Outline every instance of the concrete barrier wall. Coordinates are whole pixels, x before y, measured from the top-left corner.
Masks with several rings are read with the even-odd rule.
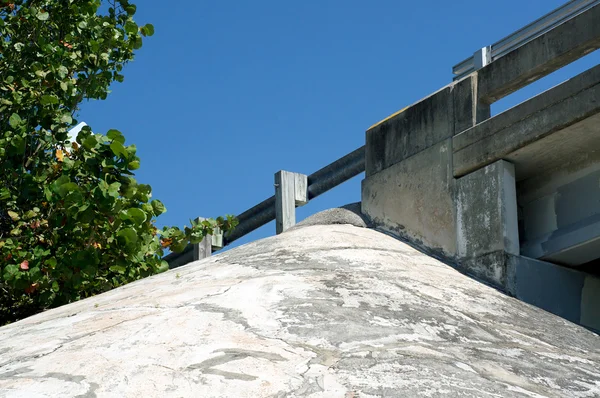
[[[454,82],[428,97],[370,128],[366,134],[366,177],[363,182],[362,199],[363,213],[370,217],[374,225],[437,251],[447,257],[456,257],[456,237],[455,180],[453,176],[453,145],[452,138],[456,132],[472,126],[489,115],[489,106],[480,104],[477,100],[477,76],[475,74],[458,82]]]

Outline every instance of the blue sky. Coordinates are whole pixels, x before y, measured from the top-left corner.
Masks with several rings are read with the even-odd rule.
[[[190,218],[238,214],[274,194],[273,174],[280,169],[309,174],[364,144],[367,127],[451,82],[451,68],[480,48],[495,42],[564,3],[559,0],[505,0],[501,2],[466,0],[455,2],[436,0],[427,2],[335,0],[279,1],[176,1],[136,0],[138,24],[153,23],[156,31],[125,70],[125,82],[113,85],[113,92],[106,101],[85,102],[78,117],[99,133],[115,127],[124,133],[129,143],[136,143],[142,163],[136,178],[153,186],[153,197],[163,201],[169,211],[159,218],[159,225],[185,225]],[[495,114],[600,62],[598,51],[493,106]],[[324,209],[359,201],[361,175],[320,197],[296,211],[299,219]],[[275,234],[274,222],[239,240],[237,244]]]

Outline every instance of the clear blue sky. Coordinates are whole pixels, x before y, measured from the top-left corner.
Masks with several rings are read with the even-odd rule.
[[[153,23],[156,31],[125,71],[125,83],[114,85],[108,100],[85,103],[78,118],[100,133],[112,128],[121,129],[129,142],[137,145],[142,164],[137,173],[138,181],[152,185],[154,197],[164,201],[169,211],[159,218],[159,225],[183,225],[196,216],[214,217],[225,214],[238,214],[274,194],[273,174],[280,169],[309,174],[364,144],[367,127],[451,82],[451,67],[485,45],[489,45],[564,3],[560,0],[449,1],[435,0],[427,2],[334,0],[282,1],[180,1],[132,0],[138,5],[137,23]],[[575,64],[498,103],[492,110],[495,114],[600,62],[598,51]],[[324,209],[359,201],[361,175],[297,210],[299,220]],[[273,222],[245,238],[240,243],[275,234]]]

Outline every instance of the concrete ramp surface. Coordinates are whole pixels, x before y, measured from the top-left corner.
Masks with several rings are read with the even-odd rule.
[[[5,397],[373,397],[600,397],[600,337],[590,331],[505,295],[382,233],[349,225],[311,225],[292,230],[123,287],[101,295],[46,312],[0,329],[0,396]]]

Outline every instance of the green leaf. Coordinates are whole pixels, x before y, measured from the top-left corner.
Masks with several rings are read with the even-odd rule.
[[[141,224],[146,221],[147,217],[145,212],[143,210],[136,208],[131,208],[126,211],[127,216],[132,220],[138,225]]]
[[[162,260],[158,269],[158,273],[161,273],[166,271],[169,270],[169,265],[166,261]]]
[[[91,150],[95,148],[97,146],[98,142],[95,136],[94,135],[90,135],[84,140],[82,144],[85,149]]]
[[[125,149],[121,142],[116,141],[110,144],[110,148],[115,156],[120,157],[125,156],[126,154]]]
[[[14,113],[10,116],[9,121],[9,125],[14,128],[16,128],[22,123],[22,119],[21,118],[18,114]]]
[[[132,228],[124,228],[119,231],[117,235],[124,246],[128,246],[130,247],[136,244],[138,239],[138,236],[136,230]]]
[[[49,16],[49,14],[48,12],[44,12],[40,11],[37,15],[37,19],[44,21],[48,20]]]
[[[26,141],[20,136],[14,136],[11,141],[11,144],[15,149],[18,154],[21,154],[25,152],[26,146]]]
[[[143,36],[152,36],[154,33],[154,26],[151,24],[147,24],[140,28],[140,31]]]
[[[180,253],[184,251],[186,247],[188,242],[184,240],[172,244],[171,247],[171,249],[173,252]]]
[[[162,202],[158,200],[154,199],[156,200],[152,200],[151,204],[153,208],[154,214],[157,216],[166,212],[166,208]]]
[[[58,192],[61,197],[65,197],[66,196],[70,193],[75,191],[79,191],[79,188],[77,184],[73,182],[68,182],[70,183],[63,184],[59,186]]]
[[[126,32],[131,35],[135,34],[138,30],[138,26],[135,22],[131,21],[127,21],[124,27]]]
[[[114,129],[110,129],[107,133],[107,137],[111,140],[115,142],[118,142],[124,145],[125,139],[122,133],[118,130]]]
[[[61,122],[64,123],[68,124],[72,124],[73,120],[70,114],[63,114],[60,119]]]
[[[135,144],[134,146],[133,144],[126,147],[125,148],[125,153],[124,151],[125,158],[130,159],[132,159],[135,155],[137,150]]]
[[[9,210],[8,212],[7,212],[10,218],[14,221],[18,221],[20,218],[18,214],[18,213]]]
[[[121,187],[121,183],[117,182],[113,182],[115,183],[110,184],[108,188],[108,192],[110,196],[114,197],[118,197],[119,195],[119,191]]]
[[[142,38],[140,36],[136,36],[134,39],[133,44],[133,48],[137,50],[141,48],[143,44]]]
[[[57,263],[57,262],[56,258],[53,257],[48,259],[45,262],[45,264],[52,268],[56,267]]]
[[[66,77],[68,73],[68,69],[63,65],[62,65],[58,68],[57,72],[58,76],[62,79]]]
[[[135,170],[139,169],[140,165],[140,162],[138,161],[133,161],[128,163],[128,169],[131,170]]]
[[[41,104],[44,105],[58,104],[59,100],[57,99],[59,98],[54,95],[42,95],[42,96],[40,100]]]
[[[124,10],[131,16],[132,16],[136,13],[137,7],[133,4],[129,4],[125,6],[124,5]]]
[[[123,274],[125,273],[126,269],[126,267],[119,265],[115,265],[110,267],[109,266],[109,270],[116,273]]]
[[[59,291],[59,285],[57,281],[54,281],[52,284],[52,291],[57,292]]]
[[[5,267],[5,273],[4,277],[6,280],[13,279],[11,278],[19,272],[18,266],[14,264],[10,264]]]

